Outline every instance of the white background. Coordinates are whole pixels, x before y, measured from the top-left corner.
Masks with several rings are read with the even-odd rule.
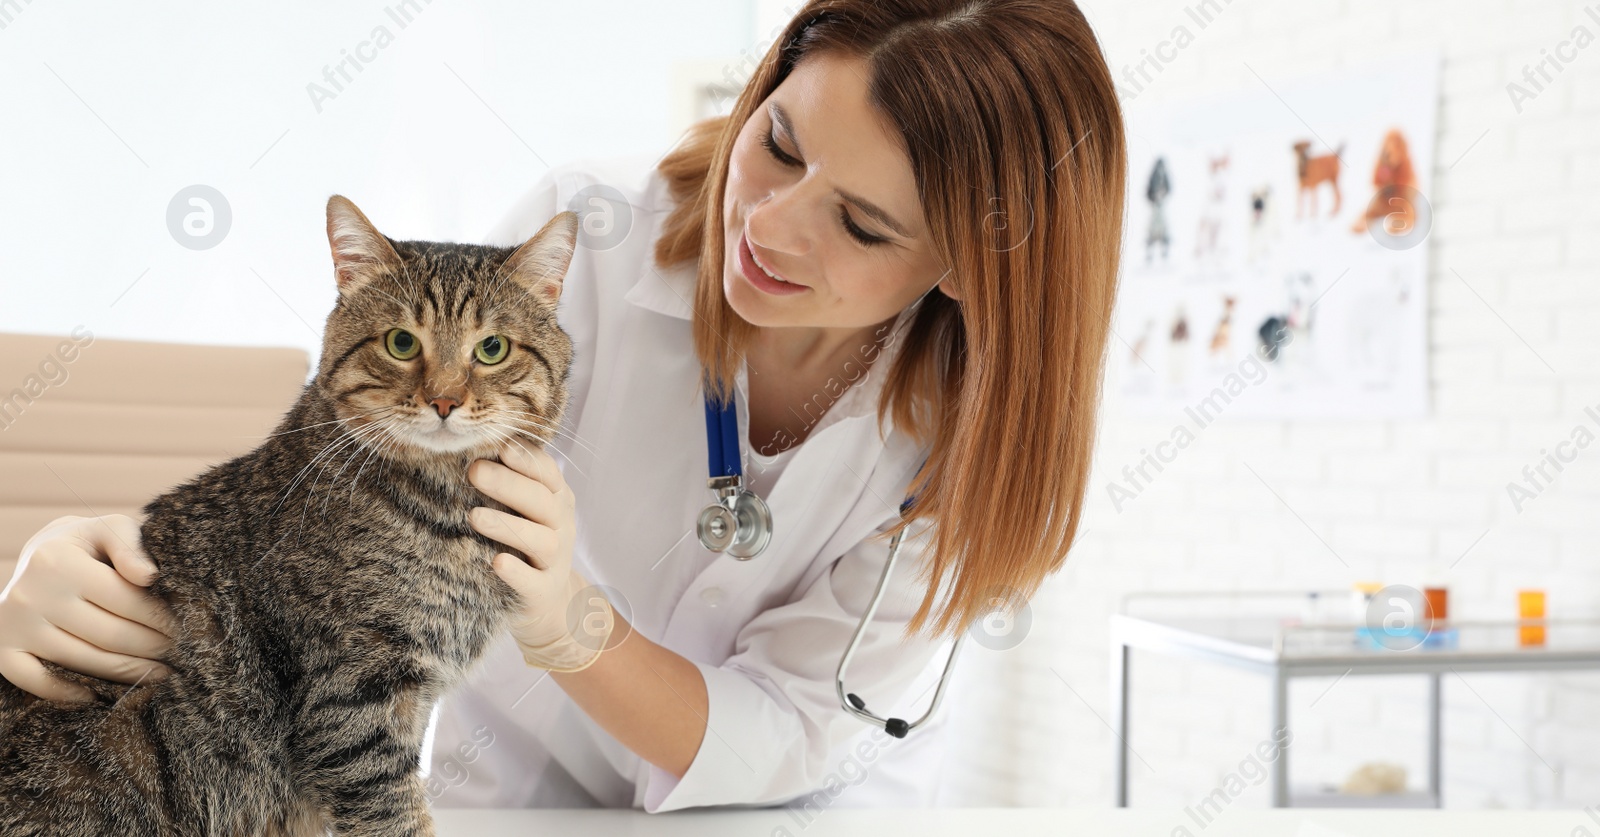
[[[416,1],[412,21],[403,28],[386,12],[401,2],[177,3],[145,4],[11,0],[0,10],[0,260],[0,330],[62,334],[81,324],[99,337],[302,347],[317,359],[323,322],[336,296],[325,228],[325,201],[336,192],[352,199],[384,233],[397,238],[476,241],[547,168],[580,157],[664,153],[683,129],[672,120],[671,69],[682,61],[735,58],[753,42],[754,10],[745,0],[690,0],[665,4],[601,0],[581,3]],[[187,250],[167,231],[166,206],[179,189],[198,183],[218,188],[232,208],[232,229],[215,248]],[[307,89],[350,52],[373,58],[318,109]],[[381,24],[395,36],[387,47],[361,46]]]

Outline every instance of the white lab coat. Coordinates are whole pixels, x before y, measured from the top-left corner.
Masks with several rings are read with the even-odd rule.
[[[430,799],[438,807],[636,807],[652,813],[696,806],[810,804],[809,808],[933,805],[945,727],[934,722],[899,741],[845,713],[838,704],[833,675],[886,562],[886,542],[864,542],[892,523],[922,454],[886,418],[887,442],[879,441],[876,424],[877,393],[904,337],[898,330],[867,372],[834,402],[787,464],[766,498],[774,518],[774,535],[764,554],[745,562],[704,550],[694,532],[698,513],[711,499],[700,375],[691,335],[692,266],[663,271],[653,266],[653,245],[673,200],[648,158],[575,162],[549,171],[495,228],[485,242],[509,247],[527,239],[586,186],[603,183],[624,194],[632,215],[626,239],[603,250],[580,241],[560,297],[558,320],[575,342],[575,360],[558,459],[577,499],[575,567],[590,581],[613,590],[612,602],[639,633],[695,662],[705,677],[709,700],[707,732],[687,773],[681,779],[639,758],[592,720],[541,670],[526,666],[508,633],[495,643],[464,684],[437,705],[423,753]],[[901,646],[900,631],[921,598],[926,529],[920,524],[908,533],[883,603],[853,660],[847,686],[879,714],[915,719],[929,702],[950,644],[919,637]],[[742,371],[738,400],[741,444],[750,474],[747,387]],[[592,232],[604,234],[605,214],[588,217]],[[936,718],[954,710],[948,698]]]

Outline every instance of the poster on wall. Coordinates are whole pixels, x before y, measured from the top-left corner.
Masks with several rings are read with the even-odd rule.
[[[1420,56],[1361,66],[1283,84],[1265,80],[1241,94],[1204,100],[1128,104],[1129,184],[1123,266],[1112,349],[1123,402],[1132,414],[1152,416],[1186,412],[1203,425],[1221,414],[1259,418],[1392,418],[1425,416],[1428,408],[1426,301],[1438,58]]]

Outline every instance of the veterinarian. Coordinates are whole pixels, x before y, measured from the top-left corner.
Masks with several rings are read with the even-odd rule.
[[[953,637],[999,610],[1015,611],[1068,556],[1085,495],[1121,243],[1125,169],[1123,126],[1112,80],[1093,34],[1074,3],[982,0],[813,0],[785,28],[727,115],[699,123],[661,160],[582,162],[551,169],[490,234],[488,244],[517,245],[562,209],[580,211],[584,227],[560,296],[558,319],[577,347],[560,437],[531,456],[475,464],[474,485],[525,515],[483,515],[474,527],[504,544],[551,543],[543,571],[502,554],[494,568],[513,588],[602,591],[615,612],[603,648],[522,648],[510,632],[436,709],[424,755],[430,799],[440,807],[638,807],[650,812],[719,805],[919,806],[933,803],[944,728],[953,703],[901,740],[841,709],[834,673],[881,576],[889,533],[906,528],[899,562],[851,664],[848,686],[876,712],[915,719],[932,694]],[[43,697],[69,699],[39,659],[123,683],[161,675],[169,613],[143,591],[153,572],[138,552],[135,518],[61,518],[32,538],[0,603],[0,675]],[[766,500],[773,522],[769,543],[750,559],[708,549],[695,532],[710,501],[704,380],[734,394],[743,486]],[[537,608],[519,619],[542,627],[565,624],[560,608]],[[556,674],[538,665],[556,657],[585,660],[580,669]]]

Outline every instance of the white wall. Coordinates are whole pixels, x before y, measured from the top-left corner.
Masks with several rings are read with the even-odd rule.
[[[335,192],[351,197],[386,234],[401,238],[476,241],[547,168],[580,157],[664,153],[680,132],[669,88],[678,62],[727,60],[752,44],[755,14],[749,0],[692,0],[667,4],[620,1],[451,3],[422,0],[346,3],[64,3],[47,0],[0,1],[0,315],[0,330],[65,334],[81,324],[100,337],[303,347],[316,359],[323,322],[336,297],[324,227],[324,202]],[[218,189],[233,212],[230,232],[210,250],[188,250],[168,231],[167,208],[175,193],[194,183]],[[334,86],[323,74],[351,54],[362,58],[360,72]],[[333,94],[316,104],[307,87],[315,82]],[[381,25],[394,37],[380,47],[373,30]]]
[[[1105,805],[1111,801],[1107,618],[1125,592],[1153,589],[1347,587],[1358,578],[1418,585],[1428,564],[1460,561],[1445,576],[1458,618],[1512,618],[1516,587],[1544,587],[1552,617],[1600,615],[1600,446],[1583,451],[1542,494],[1516,511],[1505,488],[1581,425],[1600,435],[1584,407],[1600,405],[1600,243],[1600,45],[1561,47],[1566,69],[1517,114],[1506,86],[1583,27],[1600,37],[1600,3],[1329,0],[1306,2],[1219,1],[1217,19],[1203,30],[1172,0],[1090,0],[1084,3],[1118,74],[1185,24],[1196,38],[1139,97],[1168,100],[1261,88],[1244,62],[1272,83],[1361,64],[1371,58],[1436,47],[1443,55],[1430,248],[1429,324],[1432,413],[1427,420],[1346,422],[1220,420],[1118,514],[1104,488],[1181,419],[1131,421],[1113,396],[1105,414],[1085,538],[1061,573],[1032,604],[1033,626],[1026,642],[1006,653],[969,649],[953,802],[968,804]],[[1445,675],[1444,782],[1447,807],[1593,806],[1600,800],[1600,676],[1575,674],[1523,676]],[[1230,670],[1135,654],[1133,805],[1182,807],[1198,803],[1268,735],[1267,681]],[[1422,679],[1358,679],[1297,681],[1291,692],[1291,781],[1339,781],[1364,760],[1393,760],[1408,766],[1412,787],[1425,786]],[[1255,808],[1268,802],[1263,784],[1234,803]],[[1244,465],[1247,461],[1284,498],[1280,503]],[[1348,570],[1329,558],[1320,538],[1352,565]]]

